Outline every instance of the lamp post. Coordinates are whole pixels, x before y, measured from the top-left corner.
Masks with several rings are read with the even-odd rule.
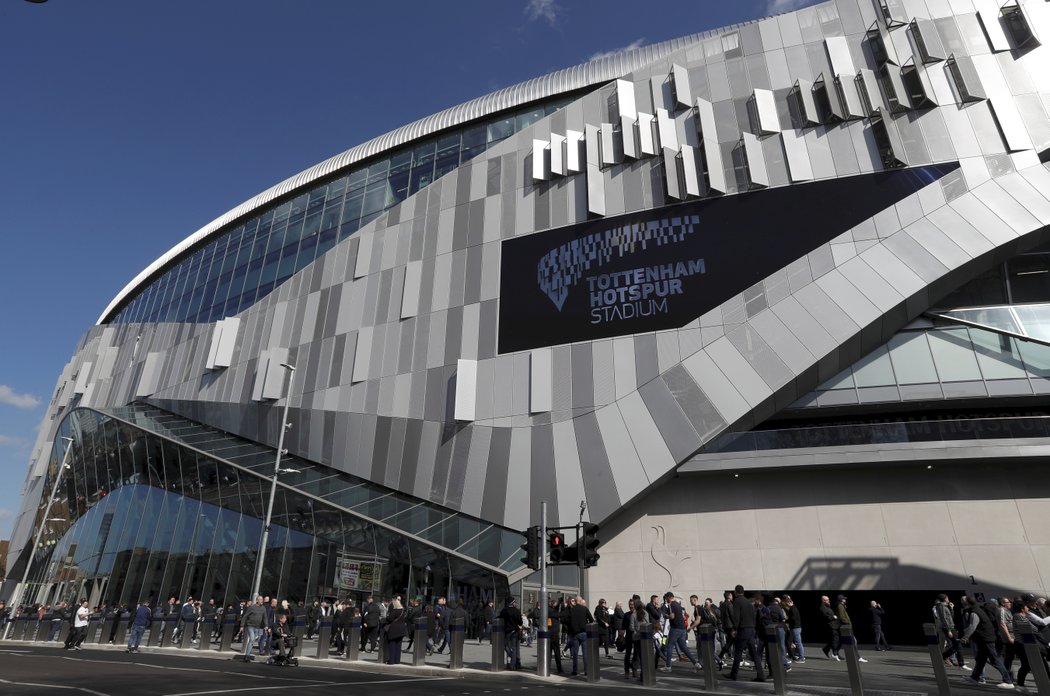
[[[67,447],[55,476],[55,480],[44,513],[43,519],[38,530],[25,567],[21,581],[17,587],[10,605],[15,611],[22,599],[30,570],[35,557],[36,551],[40,544],[43,532],[50,520],[49,516],[64,470],[69,468],[68,459],[72,449],[73,438],[63,436],[62,439],[67,441]],[[4,633],[5,640],[11,627],[11,622],[7,623]]]
[[[286,369],[289,374],[288,384],[283,411],[273,473],[271,479],[271,485],[268,504],[262,532],[260,546],[257,555],[255,574],[251,594],[252,600],[259,595],[265,558],[279,473],[289,473],[295,471],[289,469],[281,470],[281,459],[284,452],[284,443],[285,435],[291,424],[288,420],[288,412],[295,370],[294,366],[287,363],[280,363],[280,367]]]

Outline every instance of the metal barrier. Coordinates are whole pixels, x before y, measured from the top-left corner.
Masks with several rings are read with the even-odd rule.
[[[703,665],[704,680],[705,684],[704,691],[714,692],[718,691],[718,673],[716,668],[717,662],[714,649],[715,626],[709,624],[703,624],[698,628],[700,652],[699,658]]]
[[[106,644],[109,640],[109,636],[113,629],[114,622],[118,620],[119,614],[108,613],[102,615],[100,618],[100,628],[97,639],[97,644]]]
[[[781,650],[775,626],[766,625],[762,632],[762,638],[766,644],[767,666],[774,683],[774,693],[778,696],[784,696],[786,688],[786,674],[784,664],[784,655]]]
[[[59,632],[58,641],[64,644],[69,635],[71,628],[71,622],[67,620],[63,620],[61,627]]]
[[[169,646],[173,644],[174,640],[174,631],[178,624],[178,615],[169,615],[164,617],[163,627],[163,631],[161,639],[161,646]]]
[[[119,645],[126,645],[130,616],[126,616],[121,614],[116,617],[116,627],[113,640],[114,644]]]
[[[840,628],[841,644],[845,651],[851,691],[854,696],[863,696],[864,692],[859,660],[859,654],[851,624],[843,624]]]
[[[332,621],[330,618],[326,617],[321,620],[317,638],[316,659],[328,659],[331,639]]]
[[[220,652],[224,652],[230,650],[237,625],[237,618],[234,616],[224,616],[223,621],[219,648]]]
[[[215,616],[212,615],[204,617],[198,636],[198,642],[195,648],[199,651],[210,650],[211,642],[211,637],[214,631],[216,620]]]
[[[301,651],[304,644],[304,640],[306,624],[306,619],[305,615],[295,615],[292,627],[292,632],[296,639],[296,643],[297,649]]]
[[[945,667],[943,655],[941,649],[941,641],[939,633],[934,623],[923,623],[923,629],[930,658],[938,689],[938,696],[950,696],[951,692],[950,683]]]
[[[359,616],[350,618],[347,640],[346,659],[349,661],[358,661],[360,657],[362,630],[362,618]]]
[[[181,649],[188,649],[192,647],[192,640],[195,627],[195,621],[184,621],[183,620],[179,637],[179,643],[178,647]]]
[[[449,668],[455,670],[459,670],[463,668],[463,651],[465,635],[465,623],[463,617],[456,617],[451,620],[450,625],[451,644],[450,645],[450,663]]]
[[[426,619],[421,615],[416,618],[414,624],[413,649],[412,664],[415,666],[421,666],[425,665],[425,660],[428,640],[427,629],[428,625]]]
[[[17,640],[24,641],[31,640],[35,626],[36,619],[27,615],[19,616],[20,625],[16,627],[17,631],[16,635],[18,636]]]
[[[93,615],[89,617],[89,619],[85,637],[83,643],[97,643],[101,621],[99,616]]]
[[[543,628],[537,629],[537,675],[545,677],[550,676],[550,632]]]
[[[600,681],[599,644],[599,625],[596,623],[587,623],[585,629],[585,643],[583,647],[585,662],[586,681],[591,683]]]
[[[33,640],[37,642],[45,642],[51,625],[51,615],[49,614],[42,619],[38,620],[36,629],[33,633]]]
[[[1014,622],[1016,633],[1021,639],[1022,647],[1028,660],[1032,676],[1035,680],[1038,690],[1043,696],[1050,693],[1050,676],[1047,671],[1047,667],[1041,655],[1035,632],[1031,623],[1026,620]]]
[[[652,625],[648,623],[639,623],[638,628],[640,639],[639,647],[640,655],[641,681],[644,686],[654,686],[656,682],[655,665],[655,649]]]
[[[162,643],[164,627],[164,620],[163,616],[154,614],[151,624],[147,644],[150,647],[159,647]]]
[[[504,670],[506,665],[505,646],[506,637],[503,619],[497,618],[492,621],[490,628],[491,664],[489,669],[493,672],[500,672]]]

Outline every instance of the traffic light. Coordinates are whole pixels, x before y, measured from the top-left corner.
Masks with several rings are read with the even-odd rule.
[[[550,551],[550,561],[552,565],[575,565],[577,561],[576,547],[569,547],[566,543],[564,536],[560,531],[550,531],[548,535],[548,543]]]
[[[521,562],[531,569],[536,570],[540,569],[540,534],[541,530],[540,526],[536,525],[528,528],[523,534],[527,542],[519,547],[526,553],[525,557],[521,558]]]
[[[601,541],[596,537],[599,530],[599,525],[591,523],[583,523],[582,535],[580,543],[581,548],[580,553],[583,567],[591,567],[596,566],[600,557],[597,551]]]

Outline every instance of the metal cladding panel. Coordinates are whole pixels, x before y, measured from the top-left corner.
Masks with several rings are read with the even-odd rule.
[[[136,389],[135,396],[140,397],[152,395],[157,390],[160,377],[160,371],[161,365],[164,355],[162,352],[149,352],[144,362],[141,375]]]
[[[824,39],[824,43],[827,56],[834,74],[847,74],[854,75],[856,71],[847,38],[844,36],[832,36]]]
[[[641,155],[639,149],[637,123],[636,118],[628,116],[621,116],[620,122],[624,156],[633,159],[638,159]]]
[[[477,360],[471,360],[457,359],[454,416],[456,421],[475,421],[477,400]]]
[[[1011,47],[1005,31],[1001,23],[999,11],[992,7],[982,7],[977,10],[977,15],[981,25],[984,30],[989,45],[993,52],[998,52],[1009,51]]]
[[[599,132],[600,138],[601,166],[607,166],[617,164],[623,159],[617,145],[616,133],[612,123],[601,123]]]
[[[789,174],[792,182],[813,180],[813,172],[804,136],[801,131],[789,129],[781,133]]]
[[[861,118],[868,115],[862,103],[857,87],[855,75],[838,75],[835,80],[835,87],[841,99],[847,118]]]
[[[405,319],[416,316],[419,310],[419,302],[422,280],[422,261],[411,261],[406,266],[401,303],[400,318]]]
[[[618,113],[621,118],[627,117],[632,118],[637,118],[638,113],[636,105],[636,101],[634,85],[633,81],[619,79],[615,81]]]
[[[665,149],[669,148],[677,151],[679,144],[674,118],[671,117],[667,109],[658,108],[656,111],[657,125],[659,136],[659,143],[661,147]]]
[[[534,139],[532,142],[532,176],[533,180],[541,181],[549,179],[550,165],[549,161],[550,143],[544,140]]]
[[[529,369],[530,379],[529,383],[530,413],[548,412],[552,409],[553,401],[553,375],[552,352],[551,348],[542,348],[531,351]]]
[[[770,90],[760,89],[756,89],[753,93],[753,97],[758,123],[758,127],[762,135],[777,133],[781,131],[781,125],[779,119],[774,93]]]
[[[583,148],[585,141],[585,136],[583,132],[569,129],[566,133],[566,169],[568,173],[578,173],[584,170],[586,163],[586,159],[583,155]]]
[[[697,157],[698,153],[695,147],[688,145],[683,145],[680,157],[682,162],[683,174],[686,195],[698,196],[702,195],[702,184]]]
[[[679,161],[678,152],[673,149],[664,147],[663,150],[663,159],[666,189],[668,197],[681,200],[685,196],[682,187],[681,176],[679,172]]]
[[[566,176],[566,137],[564,136],[552,133],[550,144],[550,170],[553,175]]]
[[[798,78],[795,83],[794,92],[797,98],[799,106],[802,112],[802,117],[806,125],[818,125],[821,121],[814,95],[814,89],[813,82],[809,80]]]
[[[875,73],[869,69],[861,69],[857,77],[858,85],[858,90],[861,94],[862,99],[866,102],[867,110],[866,116],[871,116],[880,109],[885,110],[885,106]]]
[[[234,351],[237,345],[237,339],[239,334],[240,324],[240,318],[236,317],[230,317],[219,322],[220,329],[217,344],[217,348],[214,355],[213,366],[225,368],[232,364]]]
[[[657,144],[654,135],[654,129],[655,115],[644,113],[638,113],[638,125],[639,145],[642,154],[647,155],[657,155]]]
[[[84,362],[79,369],[77,375],[74,387],[74,394],[79,394],[83,395],[87,389],[89,380],[93,366],[93,362]]]
[[[749,178],[752,185],[761,186],[769,186],[769,179],[761,145],[757,137],[750,133],[743,133],[743,140],[744,152],[746,158]]]
[[[689,73],[687,69],[676,63],[672,65],[671,75],[672,79],[672,88],[675,96],[676,106],[683,108],[691,108],[693,104],[692,90],[691,90]]]
[[[698,121],[708,183],[712,190],[722,193],[728,192],[728,187],[720,149],[717,136],[717,128],[712,102],[702,99],[697,99],[696,104]]]

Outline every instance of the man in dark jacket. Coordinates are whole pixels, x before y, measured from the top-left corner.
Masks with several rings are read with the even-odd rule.
[[[366,600],[362,612],[362,628],[361,645],[360,647],[363,652],[371,652],[377,649],[378,627],[380,623],[382,610],[379,603],[375,602],[373,597],[369,596]]]
[[[266,608],[263,604],[263,596],[258,596],[254,604],[247,607],[241,616],[240,623],[244,632],[244,657],[245,661],[252,659],[252,651],[262,636],[266,625]]]
[[[606,658],[610,657],[610,653],[609,649],[611,640],[610,634],[611,626],[611,616],[605,599],[600,599],[594,613],[594,617],[595,621],[598,625],[598,632],[599,648],[604,647]]]
[[[569,636],[568,641],[572,662],[572,675],[577,675],[578,658],[582,648],[585,644],[586,638],[586,625],[595,621],[586,605],[585,600],[578,596],[571,600],[571,605],[568,611],[568,624]],[[584,649],[583,662],[584,672],[587,668],[586,652]]]
[[[435,623],[437,624],[437,629],[442,637],[442,641],[436,650],[439,654],[443,652],[446,647],[449,647],[450,638],[449,623],[449,609],[447,606],[445,597],[438,597],[434,610]]]
[[[883,631],[883,620],[885,612],[877,601],[872,600],[870,606],[871,622],[874,634],[876,651],[888,650],[892,649],[887,640]]]
[[[985,607],[979,605],[972,597],[967,596],[963,598],[965,606],[963,612],[964,625],[962,632],[962,644],[972,642],[975,650],[975,665],[969,677],[975,684],[984,683],[983,672],[985,665],[989,662],[999,671],[1002,678],[1000,688],[1009,689],[1014,687],[1012,675],[1005,667],[995,645],[995,629],[996,621],[992,619]]]
[[[735,681],[738,677],[739,669],[745,647],[749,649],[754,657],[756,673],[754,681],[765,682],[760,648],[758,644],[756,630],[756,610],[751,600],[744,596],[744,588],[740,585],[736,585],[730,611],[733,618],[734,634],[734,657],[732,667],[728,678]]]
[[[500,611],[499,618],[503,621],[506,640],[505,649],[508,659],[508,669],[515,670],[521,669],[520,654],[520,638],[523,625],[522,615],[515,599],[512,597],[507,600],[506,606]]]
[[[820,611],[822,616],[826,623],[827,633],[828,638],[826,643],[822,650],[828,659],[842,660],[839,654],[840,639],[839,630],[839,621],[835,611],[831,605],[830,598],[826,595],[821,597]]]
[[[554,659],[558,674],[564,673],[561,659],[560,634],[560,628],[562,624],[562,610],[558,602],[554,598],[550,598],[548,609],[548,625],[546,630],[548,631],[550,655]]]
[[[137,608],[133,620],[130,634],[128,639],[127,648],[127,653],[135,653],[139,652],[139,647],[142,637],[146,630],[152,623],[153,616],[149,604],[149,600],[144,600]]]

